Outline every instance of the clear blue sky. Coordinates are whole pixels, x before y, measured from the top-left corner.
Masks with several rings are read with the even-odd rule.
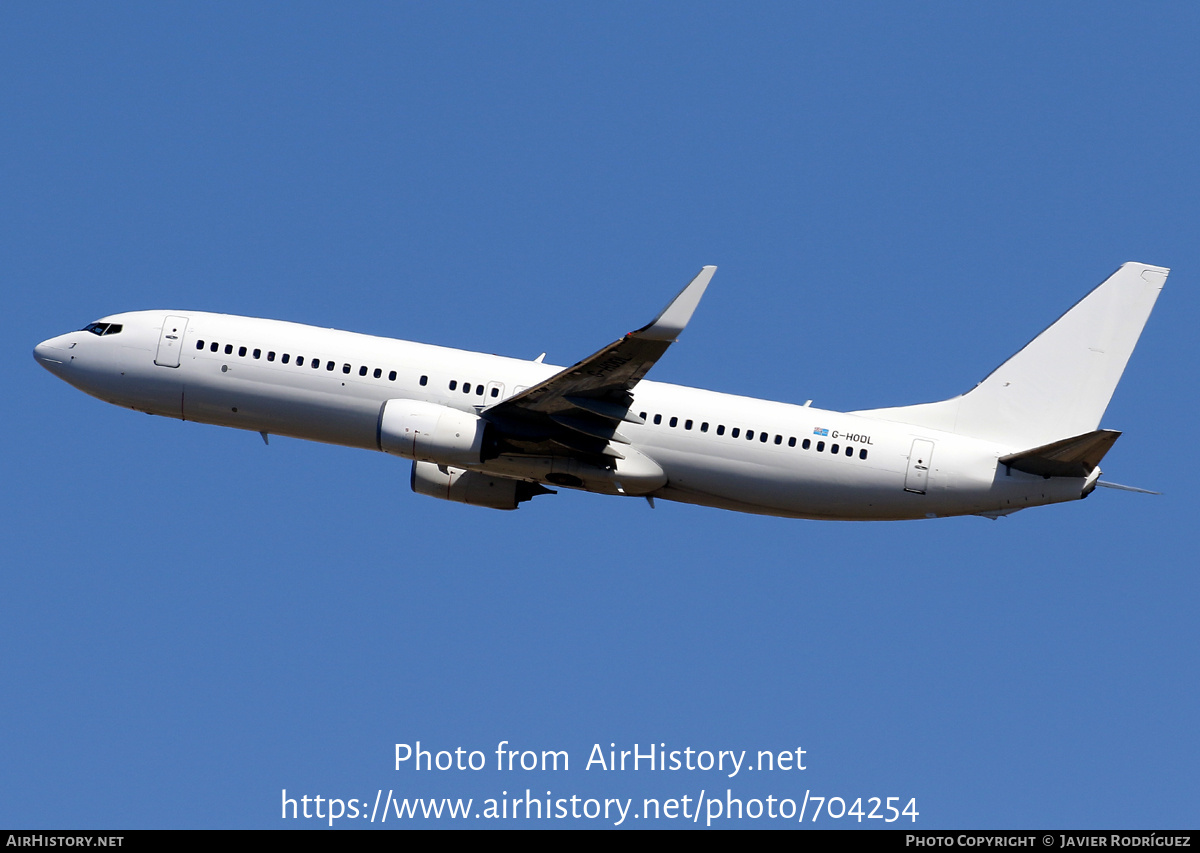
[[[1195,461],[1200,14],[1194,4],[451,4],[8,4],[0,13],[0,255],[5,393],[0,601],[0,825],[51,828],[315,826],[280,820],[281,796],[497,798],[501,791],[558,797],[776,796],[917,797],[919,827],[1195,827],[1200,794]],[[90,399],[41,370],[30,357],[34,343],[116,311],[182,308],[279,318],[569,364],[650,319],[703,263],[721,267],[691,325],[651,378],[837,409],[916,403],[961,393],[1128,259],[1174,269],[1102,425],[1125,432],[1104,463],[1106,479],[1164,491],[1162,498],[1102,490],[1082,502],[988,519],[869,524],[801,522],[563,492],[503,514],[411,494],[406,463],[374,454],[138,415]],[[705,750],[806,750],[804,772],[607,772],[583,769],[595,744]],[[438,748],[568,750],[571,770],[545,773],[393,770],[394,743]]]

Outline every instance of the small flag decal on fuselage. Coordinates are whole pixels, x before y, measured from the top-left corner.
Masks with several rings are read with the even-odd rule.
[[[828,429],[818,427],[813,429],[813,435],[824,436],[828,436]]]

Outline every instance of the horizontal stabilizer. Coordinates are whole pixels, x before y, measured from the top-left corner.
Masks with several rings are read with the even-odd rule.
[[[1162,492],[1145,489],[1104,481],[1098,481],[1097,485],[1107,488],[1132,492],[1141,494],[1158,495],[1162,495]]]
[[[1031,449],[999,458],[1000,463],[1012,469],[1045,477],[1088,477],[1122,433],[1117,430],[1098,430]]]

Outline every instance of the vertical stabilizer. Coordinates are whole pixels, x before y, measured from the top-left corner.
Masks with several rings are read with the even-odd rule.
[[[1170,270],[1133,262],[1122,265],[1116,272],[966,394],[943,402],[864,411],[856,413],[985,439],[1020,448],[1035,447],[1096,430]]]

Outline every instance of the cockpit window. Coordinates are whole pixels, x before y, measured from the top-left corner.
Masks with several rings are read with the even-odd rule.
[[[85,326],[81,331],[89,332],[99,336],[117,334],[121,332],[123,328],[122,324],[102,323],[96,322]]]

